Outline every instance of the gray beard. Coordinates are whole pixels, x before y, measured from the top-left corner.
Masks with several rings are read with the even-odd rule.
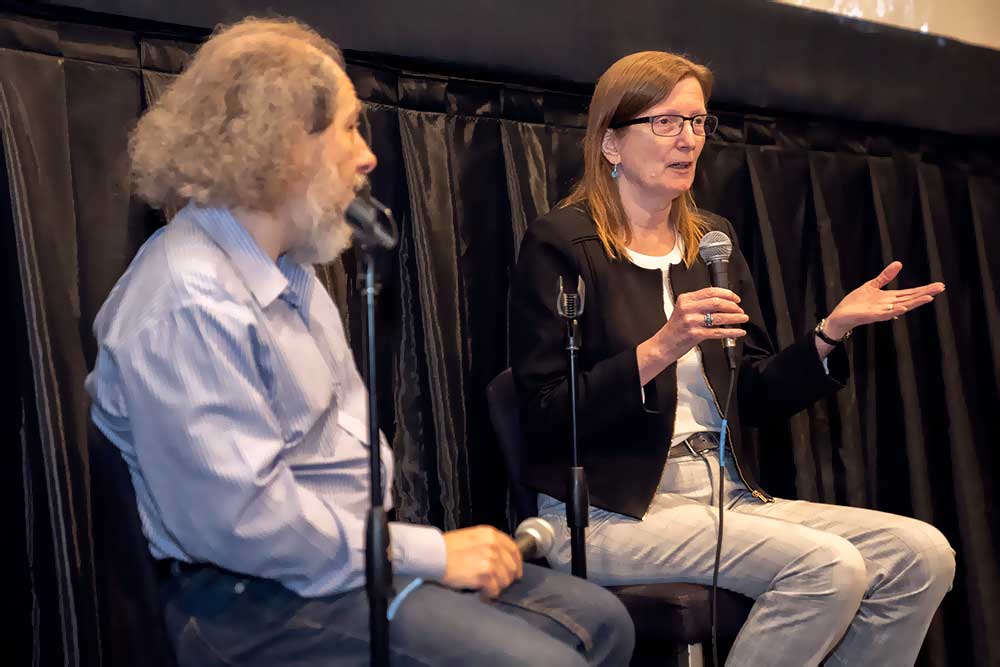
[[[330,218],[325,216],[320,219],[314,219],[308,230],[306,241],[286,252],[286,256],[291,260],[300,264],[324,264],[332,262],[351,246],[352,232],[344,220],[343,213],[340,213],[332,224],[328,222]]]
[[[291,218],[303,241],[285,253],[290,260],[300,264],[324,264],[334,261],[351,245],[352,232],[345,219],[345,208],[327,201],[320,184],[331,181],[319,178],[322,174],[317,174],[308,188],[306,195],[299,203],[292,207]]]

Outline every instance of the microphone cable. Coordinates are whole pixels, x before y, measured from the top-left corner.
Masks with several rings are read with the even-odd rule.
[[[722,426],[720,434],[719,459],[718,526],[718,532],[712,580],[711,599],[710,603],[712,648],[713,666],[721,667],[718,659],[717,632],[717,596],[723,534],[724,516],[724,485],[726,461],[725,449],[726,445],[728,428],[728,415],[739,369],[734,364],[730,373],[730,380],[724,410],[722,414]]]

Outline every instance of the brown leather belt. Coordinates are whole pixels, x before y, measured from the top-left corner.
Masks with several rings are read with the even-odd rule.
[[[674,445],[670,448],[668,456],[682,456],[718,448],[719,444],[719,434],[715,432],[699,432],[690,436],[683,441]]]

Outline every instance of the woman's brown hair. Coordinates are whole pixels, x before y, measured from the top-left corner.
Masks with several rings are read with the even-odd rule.
[[[644,51],[625,56],[613,64],[599,79],[589,108],[588,123],[584,141],[584,174],[568,196],[558,206],[584,205],[594,219],[600,239],[610,258],[623,256],[631,238],[631,232],[619,194],[611,176],[608,163],[602,152],[602,143],[606,132],[612,124],[631,119],[668,96],[678,82],[691,76],[700,84],[706,103],[710,96],[713,80],[711,71],[678,55],[656,51]],[[689,190],[673,201],[670,212],[670,221],[683,239],[685,251],[684,261],[689,266],[696,260],[700,240],[706,229],[706,223],[696,206]]]

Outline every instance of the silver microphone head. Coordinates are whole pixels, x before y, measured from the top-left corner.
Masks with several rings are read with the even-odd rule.
[[[714,230],[705,234],[702,238],[699,244],[699,255],[706,264],[711,264],[715,262],[728,262],[732,251],[732,242],[726,234],[720,231]]]
[[[554,530],[551,524],[547,521],[538,517],[534,517],[523,520],[517,527],[515,531],[515,538],[525,535],[529,536],[534,539],[535,549],[533,554],[526,555],[527,558],[543,558],[551,551],[554,541]]]

